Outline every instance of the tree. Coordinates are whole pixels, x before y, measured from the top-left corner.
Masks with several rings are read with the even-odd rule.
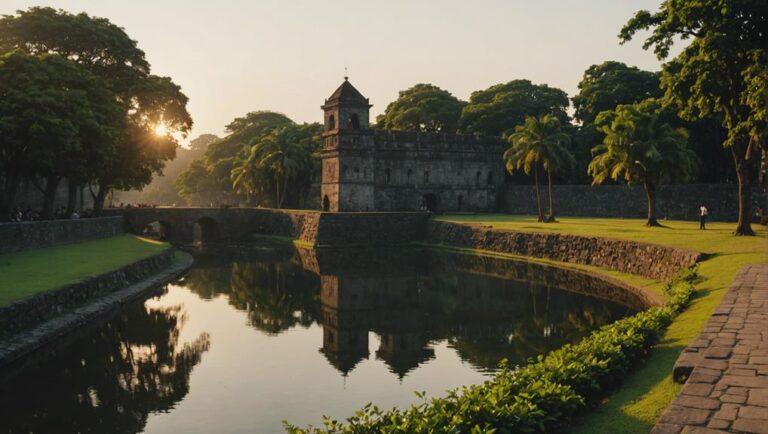
[[[568,115],[566,110],[569,105],[568,96],[564,91],[544,85],[536,85],[527,80],[514,80],[507,83],[494,85],[484,90],[472,92],[469,102],[464,108],[460,120],[460,128],[462,132],[480,134],[491,136],[501,136],[512,132],[514,126],[524,124],[526,116],[538,116],[549,114],[559,119],[561,123],[568,123]]]
[[[86,178],[97,170],[113,150],[110,144],[121,128],[121,108],[104,82],[84,68],[55,54],[35,56],[16,50],[0,57],[0,127],[0,166],[4,185],[0,206],[4,217],[12,204],[19,181],[26,176],[44,193],[43,218],[53,217],[53,202],[60,180],[64,177],[77,181]],[[44,187],[37,183],[38,178],[45,181]]]
[[[538,221],[555,222],[552,192],[552,172],[560,169],[573,166],[576,162],[566,147],[570,142],[570,137],[562,132],[560,121],[552,115],[544,115],[539,117],[527,116],[523,125],[515,126],[515,132],[508,138],[511,146],[504,154],[507,169],[510,173],[516,170],[522,170],[529,176],[532,170],[534,175],[538,215]],[[542,211],[538,180],[538,170],[540,164],[547,171],[548,185],[549,207],[549,216],[545,219]]]
[[[599,65],[592,65],[585,71],[582,79],[578,85],[579,93],[572,98],[574,109],[574,118],[584,124],[592,123],[600,112],[613,109],[622,104],[633,104],[651,98],[661,97],[662,93],[660,86],[659,73],[641,70],[636,67],[631,67],[621,62],[613,61],[606,61]]]
[[[307,185],[312,179],[312,175],[319,171],[319,158],[317,154],[319,147],[321,126],[317,124],[306,124],[301,126],[291,125],[278,127],[261,137],[255,137],[252,143],[248,157],[237,161],[238,165],[233,168],[231,175],[235,187],[244,192],[251,198],[258,191],[264,192],[271,187],[275,190],[274,203],[280,209],[285,203],[290,182],[303,179]]]
[[[123,29],[102,18],[95,18],[83,13],[76,15],[46,7],[33,7],[14,15],[6,15],[0,18],[0,52],[19,49],[31,54],[57,54],[88,69],[92,73],[105,81],[117,100],[122,104],[124,119],[123,127],[113,140],[115,151],[92,180],[98,189],[94,193],[96,213],[100,211],[107,193],[114,188],[123,189],[140,188],[149,183],[153,175],[161,173],[166,160],[172,159],[178,144],[173,133],[185,135],[191,127],[192,121],[186,109],[187,99],[170,78],[151,76],[149,63],[135,41],[129,38]],[[160,122],[167,127],[169,134],[162,136],[151,134]]]
[[[640,31],[652,29],[644,44],[645,49],[653,47],[658,59],[666,59],[676,39],[691,40],[682,52],[663,67],[661,80],[665,103],[679,107],[681,116],[693,119],[717,113],[723,117],[723,125],[729,134],[723,145],[731,150],[739,185],[739,216],[735,233],[739,235],[754,235],[750,222],[750,192],[751,172],[757,152],[762,150],[764,159],[766,154],[765,138],[768,115],[766,108],[768,97],[768,53],[765,30],[768,26],[768,10],[764,1],[746,0],[667,0],[662,3],[658,11],[654,13],[644,10],[637,12],[622,29],[619,36],[622,43],[630,40]]]
[[[379,127],[386,129],[409,131],[436,132],[454,133],[457,129],[462,110],[466,103],[458,99],[449,92],[430,84],[418,84],[408,89],[400,92],[398,98],[387,106],[385,112],[377,117],[377,123]]]
[[[619,105],[615,110],[601,112],[596,119],[596,124],[605,137],[603,143],[593,149],[594,157],[588,168],[588,172],[593,178],[593,185],[600,184],[609,178],[615,180],[622,178],[630,185],[637,183],[643,184],[647,195],[648,207],[646,226],[659,226],[656,215],[656,187],[663,182],[687,180],[695,170],[696,156],[687,146],[687,132],[683,129],[674,129],[667,123],[661,122],[659,113],[661,108],[658,102],[652,99],[635,105]]]

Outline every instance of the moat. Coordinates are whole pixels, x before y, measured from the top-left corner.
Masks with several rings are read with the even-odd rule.
[[[0,416],[2,432],[112,432],[137,433],[281,432],[283,419],[299,425],[321,424],[323,414],[343,420],[369,401],[386,408],[417,403],[414,391],[425,391],[428,396],[440,396],[448,389],[486,380],[504,358],[512,365],[525,364],[527,359],[578,340],[595,328],[636,312],[641,306],[632,298],[607,297],[589,278],[574,272],[527,263],[420,249],[365,250],[349,249],[312,251],[279,245],[230,248],[201,254],[184,278],[123,309],[113,317],[62,340],[58,345],[0,374]]]

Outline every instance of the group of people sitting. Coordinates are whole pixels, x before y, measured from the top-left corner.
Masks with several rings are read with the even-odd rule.
[[[29,222],[42,220],[40,212],[34,210],[30,207],[28,207],[23,211],[18,207],[14,207],[9,213],[7,217],[7,221],[14,222]],[[54,210],[53,218],[58,220],[65,219],[77,219],[90,217],[92,214],[92,210],[84,210],[81,212],[76,209],[69,213],[67,211],[66,207],[62,206]]]

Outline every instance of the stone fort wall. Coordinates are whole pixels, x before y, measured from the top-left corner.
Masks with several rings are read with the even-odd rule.
[[[609,217],[616,218],[645,218],[647,214],[647,199],[643,186],[609,185],[596,186],[582,185],[553,185],[555,216]],[[660,185],[657,190],[657,217],[679,220],[698,220],[698,212],[701,202],[708,207],[710,221],[736,221],[738,214],[738,186],[734,184],[683,184],[679,185]],[[534,186],[522,186],[506,185],[504,190],[499,210],[507,213],[533,215],[537,212]],[[752,210],[766,209],[766,194],[758,188],[752,188]],[[548,213],[546,184],[541,189],[543,205]]]

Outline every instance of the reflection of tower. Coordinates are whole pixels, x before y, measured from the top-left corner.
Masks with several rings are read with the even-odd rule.
[[[369,355],[368,344],[368,329],[365,324],[366,320],[364,313],[358,310],[350,309],[347,304],[338,299],[338,292],[339,279],[335,276],[321,276],[321,295],[323,319],[323,346],[321,350],[331,364],[346,376],[362,359],[367,359]]]
[[[381,343],[376,353],[377,357],[386,362],[392,372],[396,373],[401,380],[410,371],[417,367],[422,363],[434,357],[434,350],[426,347],[428,340],[424,333],[418,332],[402,332],[400,333],[387,333],[381,335]]]

